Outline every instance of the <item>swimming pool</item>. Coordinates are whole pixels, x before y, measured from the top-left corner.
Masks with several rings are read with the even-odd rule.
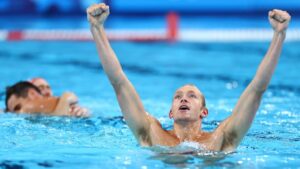
[[[211,154],[185,155],[167,154],[175,150],[164,148],[148,149],[139,146],[122,118],[113,90],[100,66],[94,42],[46,42],[25,41],[21,42],[0,42],[0,72],[1,78],[0,93],[4,92],[4,87],[20,80],[38,76],[45,77],[50,83],[56,96],[67,90],[74,91],[80,99],[80,104],[90,109],[93,115],[88,119],[7,114],[0,114],[0,168],[14,167],[19,168],[157,168],[300,168],[300,114],[300,77],[299,73],[300,55],[299,42],[292,42],[286,43],[280,61],[269,88],[265,94],[262,103],[252,126],[236,152],[223,156]],[[153,43],[113,42],[113,46],[127,75],[138,91],[148,112],[158,118],[165,128],[172,128],[172,121],[167,117],[173,93],[178,87],[186,83],[194,83],[202,90],[207,99],[207,104],[210,114],[204,121],[203,129],[210,131],[216,127],[220,121],[229,116],[239,96],[254,74],[258,65],[268,48],[268,43],[263,42],[239,43],[171,43],[157,42]],[[4,107],[4,98],[1,94],[0,107]]]

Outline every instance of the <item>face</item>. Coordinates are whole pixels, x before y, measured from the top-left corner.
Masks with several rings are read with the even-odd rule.
[[[175,123],[177,121],[196,121],[201,119],[201,113],[203,113],[203,110],[207,110],[206,109],[203,104],[203,96],[201,92],[195,86],[189,85],[185,85],[177,90],[173,98],[172,108],[170,113],[170,117],[174,119]]]
[[[47,97],[52,96],[52,91],[49,84],[48,85],[47,81],[41,78],[37,78],[33,80],[32,83],[39,88],[42,94],[42,95]]]
[[[39,99],[43,98],[43,96],[33,89],[29,89],[28,92],[27,96],[26,98],[20,97],[15,96],[17,95],[13,95],[9,98],[8,103],[8,111],[12,112],[21,113],[31,113],[40,112],[41,106],[39,103]]]

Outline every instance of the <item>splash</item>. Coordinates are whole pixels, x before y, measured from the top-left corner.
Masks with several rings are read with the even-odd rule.
[[[182,143],[174,147],[158,146],[154,146],[150,148],[149,149],[153,151],[155,155],[151,157],[151,159],[160,160],[166,163],[171,164],[183,164],[188,163],[191,161],[197,160],[201,160],[206,162],[210,161],[218,161],[226,157],[226,155],[231,153],[232,152],[227,152],[213,151],[207,150],[205,146],[196,142],[182,142]]]

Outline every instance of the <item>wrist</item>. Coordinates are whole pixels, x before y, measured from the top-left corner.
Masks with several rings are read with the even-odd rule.
[[[274,31],[274,36],[277,36],[281,38],[285,38],[286,36],[286,31],[285,30],[283,31]]]
[[[94,29],[104,29],[104,28],[103,24],[90,24],[90,28],[91,30]]]

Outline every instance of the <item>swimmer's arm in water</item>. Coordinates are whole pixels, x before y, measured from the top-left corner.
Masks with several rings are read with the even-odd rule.
[[[264,92],[268,86],[276,66],[279,59],[286,33],[287,28],[291,17],[287,12],[279,10],[274,10],[269,12],[269,21],[273,28],[274,32],[273,38],[269,48],[258,69],[254,78],[242,94],[235,107],[231,116],[223,122],[220,125],[217,130],[222,130],[225,135],[225,140],[223,149],[232,149],[236,148],[250,127],[253,120],[260,104],[261,99]],[[281,22],[275,18],[282,18]],[[277,17],[273,16],[277,15]]]
[[[54,111],[52,114],[54,115],[65,116],[71,116],[84,117],[88,117],[89,115],[89,113],[87,109],[81,107],[76,103],[78,103],[78,99],[76,95],[73,93],[69,92],[65,92],[59,99]]]
[[[75,94],[74,94],[70,92],[67,92],[63,93],[61,97],[60,97],[56,107],[53,113],[53,115],[57,115],[64,116],[62,115],[69,116],[70,114],[70,107],[72,104],[76,104],[78,101],[78,100]]]
[[[103,24],[109,14],[109,7],[104,4],[99,4],[90,6],[87,10],[88,19],[91,25],[91,31],[96,44],[99,55],[103,68],[109,79],[115,91],[118,101],[127,124],[133,132],[135,136],[140,142],[145,140],[149,134],[150,122],[152,117],[147,114],[142,103],[140,98],[134,87],[128,79],[124,73],[115,53],[111,47],[104,30]]]

